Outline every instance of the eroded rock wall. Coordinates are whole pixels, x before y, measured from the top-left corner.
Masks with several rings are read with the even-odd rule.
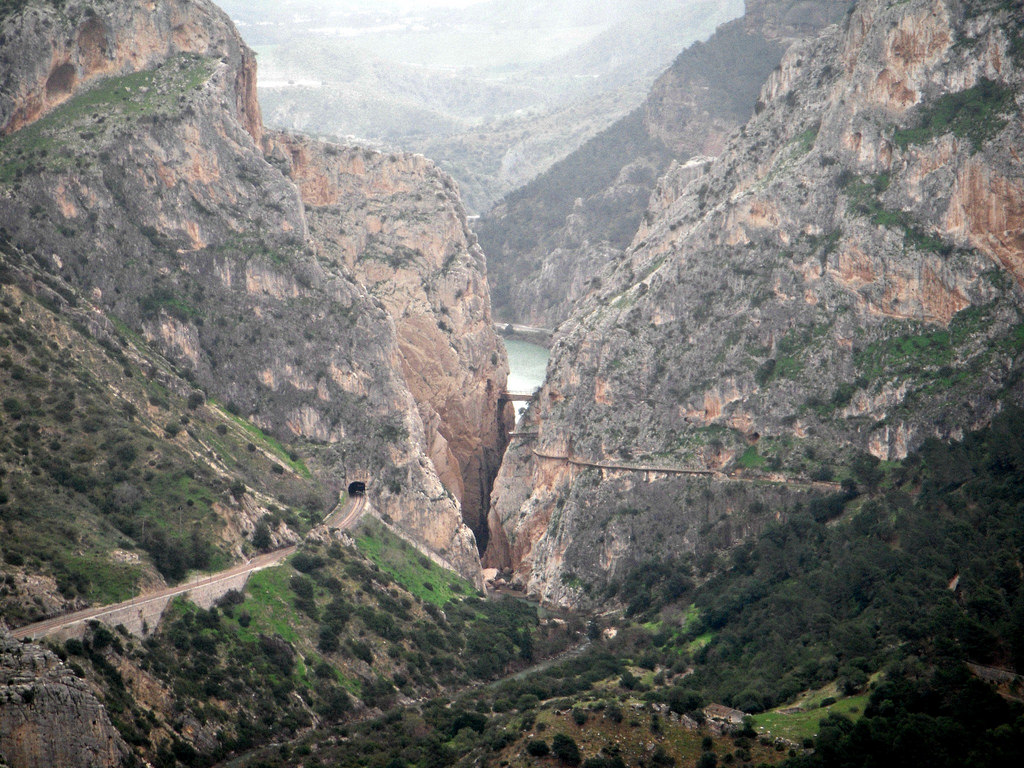
[[[112,768],[131,764],[128,747],[110,721],[107,712],[89,689],[88,685],[63,664],[57,656],[37,645],[15,641],[0,623],[0,754],[10,768]]]
[[[404,378],[419,406],[428,453],[444,485],[461,504],[463,519],[485,543],[489,491],[507,441],[506,404],[498,399],[505,390],[508,369],[503,346],[493,330],[484,256],[468,224],[453,181],[422,156],[386,153],[321,143],[295,136],[275,134],[267,139],[269,156],[286,164],[302,195],[319,259],[331,269],[348,270],[394,318]]]
[[[703,167],[693,159],[719,156],[731,135],[754,113],[760,88],[791,44],[844,17],[853,0],[749,0],[743,17],[724,24],[706,41],[692,45],[657,79],[640,110],[622,119],[534,181],[506,197],[481,219],[477,227],[491,266],[495,312],[501,319],[553,328],[570,315],[576,302],[592,291],[600,291],[600,271],[619,259],[637,231],[648,222],[644,214],[657,181],[674,162],[691,170]]]
[[[17,36],[5,35],[4,56],[13,57],[29,39],[45,40],[56,28],[58,41],[95,15],[110,40],[134,40],[135,53],[96,72],[140,71],[95,82],[76,75],[67,100],[0,142],[6,169],[0,181],[0,217],[13,243],[42,257],[48,266],[154,345],[209,395],[289,445],[299,446],[315,473],[340,492],[352,474],[370,474],[377,508],[476,582],[481,576],[474,534],[463,522],[458,501],[439,479],[439,472],[462,476],[432,462],[440,426],[423,417],[405,376],[406,358],[394,319],[342,261],[318,250],[298,187],[286,174],[288,163],[271,164],[263,153],[255,103],[253,58],[226,17],[206,1],[161,3],[153,19],[147,3],[97,5],[92,11],[71,2],[61,11],[32,10],[4,24],[17,26]],[[482,375],[459,382],[480,390],[490,378],[496,390],[503,360],[473,346],[486,311],[482,269],[466,270],[475,257],[464,254],[458,270],[438,282],[436,297],[458,318],[466,312],[465,339],[454,339]],[[428,248],[443,252],[447,234],[465,238],[464,220],[442,220]],[[464,302],[454,294],[471,287]],[[473,403],[481,422],[484,405]]]
[[[601,275],[601,290],[583,301],[554,344],[547,382],[532,415],[539,435],[532,447],[520,446],[497,480],[490,519],[508,544],[491,552],[534,592],[567,603],[588,600],[587,591],[651,555],[651,540],[672,541],[675,554],[705,552],[709,541],[720,547],[795,507],[809,479],[838,480],[845,468],[902,458],[929,437],[954,438],[983,424],[1007,402],[1021,402],[1020,219],[1014,217],[1024,184],[1020,161],[1023,69],[1020,10],[978,2],[864,0],[843,24],[790,49],[760,95],[761,110],[696,179],[681,167],[669,171],[623,264]],[[676,480],[671,498],[637,476],[604,472],[585,480],[537,453],[647,465],[692,467],[722,473],[696,494],[694,480]],[[606,554],[616,514],[631,522],[634,543]]]
[[[6,135],[30,123],[101,78],[148,69],[179,53],[223,57],[236,74],[235,105],[241,123],[257,141],[263,126],[256,94],[256,65],[254,56],[235,33],[226,15],[211,2],[180,0],[173,2],[127,3],[110,0],[67,0],[59,9],[41,4],[4,20],[0,32],[3,42],[0,49],[0,135]]]

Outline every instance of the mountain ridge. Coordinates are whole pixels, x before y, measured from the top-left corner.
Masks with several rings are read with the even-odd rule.
[[[923,2],[895,5],[868,2],[860,4],[844,25],[790,49],[762,92],[763,107],[698,179],[680,167],[661,180],[648,218],[622,261],[606,271],[556,339],[546,383],[530,417],[538,451],[597,461],[635,454],[673,460],[685,466],[736,468],[756,477],[772,471],[839,479],[862,462],[902,459],[928,436],[955,440],[1020,397],[1017,342],[1021,308],[1013,258],[1020,227],[1000,218],[997,237],[988,236],[989,211],[1015,211],[1020,185],[1011,150],[1019,132],[1020,67],[1010,55],[1014,26],[1000,27],[1017,10]],[[576,583],[600,585],[631,561],[656,549],[645,524],[683,551],[702,553],[747,537],[800,499],[766,499],[763,492],[606,477],[542,466],[525,447],[512,445],[492,499],[492,542],[504,535],[516,548],[511,561],[496,547],[491,565],[513,568],[527,590],[554,601],[588,602]],[[666,509],[700,520],[680,530],[670,525]],[[936,124],[930,114],[947,114],[966,103],[964,117]],[[617,507],[636,510],[635,517],[613,513]]]

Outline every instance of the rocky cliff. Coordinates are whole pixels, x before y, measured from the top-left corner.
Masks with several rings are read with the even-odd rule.
[[[234,31],[226,15],[212,3],[194,2],[146,3],[85,2],[72,0],[59,3],[40,3],[3,19],[0,34],[0,68],[3,72],[4,89],[0,97],[0,135],[6,135],[29,124],[102,78],[150,69],[179,54],[222,58],[234,74],[235,113],[242,124],[257,141],[263,128],[256,93],[256,59]]]
[[[495,487],[492,509],[493,564],[512,567],[529,590],[553,600],[576,603],[627,568],[668,552],[709,555],[764,524],[827,489],[823,482],[877,483],[877,462],[900,458],[930,437],[955,438],[1021,397],[1022,336],[1020,203],[1024,184],[1019,157],[1024,44],[1019,6],[981,2],[864,0],[842,24],[790,49],[761,92],[759,112],[696,180],[675,169],[660,181],[648,218],[621,263],[601,276],[601,288],[581,303],[554,345],[548,380],[531,415],[539,436],[532,445],[514,446]],[[711,470],[708,477],[588,468],[567,461]]]
[[[52,653],[37,645],[14,641],[0,622],[0,763],[6,762],[11,768],[47,768],[51,766],[65,766],[69,768],[94,768],[133,765],[129,749],[85,681],[78,677]]]
[[[512,193],[481,218],[477,228],[490,263],[495,313],[503,320],[553,327],[570,315],[575,302],[600,285],[595,279],[605,265],[619,258],[637,231],[657,180],[674,161],[692,172],[702,166],[689,161],[720,154],[730,134],[753,114],[759,90],[789,45],[842,18],[851,0],[747,0],[744,17],[724,24],[705,42],[699,42],[682,52],[669,69],[658,78],[641,108],[610,127],[525,187]]]
[[[501,459],[512,422],[503,412],[508,404],[498,398],[504,391],[508,370],[503,347],[493,330],[484,256],[468,224],[453,181],[422,156],[390,154],[320,143],[292,135],[275,134],[267,139],[271,160],[279,160],[299,186],[319,260],[328,268],[350,271],[395,321],[403,376],[419,406],[428,454],[445,486],[461,504],[463,518],[474,531],[482,547],[486,543],[489,491]]]
[[[503,385],[502,349],[488,328],[487,296],[479,250],[473,250],[454,188],[419,161],[403,157],[373,181],[350,175],[332,189],[356,215],[368,205],[381,218],[386,207],[435,184],[445,197],[431,208],[407,201],[418,222],[395,234],[395,246],[429,255],[406,264],[384,303],[328,242],[310,231],[309,221],[334,214],[307,175],[287,176],[295,167],[280,138],[269,137],[264,155],[252,57],[225,16],[209,3],[184,1],[169,3],[64,3],[59,9],[36,5],[3,21],[3,57],[19,65],[2,68],[6,136],[1,142],[0,217],[12,245],[41,259],[41,264],[172,361],[191,383],[229,410],[305,455],[311,474],[337,493],[352,475],[369,474],[376,508],[475,580],[480,574],[474,534],[462,521],[459,498],[465,497],[471,518],[487,508],[482,494],[501,447],[496,397]],[[409,339],[422,325],[439,352],[427,377],[413,358]],[[491,428],[474,442],[466,435],[489,417]],[[395,297],[406,283],[421,293],[404,300]],[[379,284],[385,259],[364,276]]]

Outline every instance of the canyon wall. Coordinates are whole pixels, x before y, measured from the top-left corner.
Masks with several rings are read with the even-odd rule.
[[[267,142],[269,156],[286,164],[288,174],[298,184],[319,258],[328,268],[348,270],[385,308],[394,321],[405,380],[420,409],[429,455],[443,482],[460,503],[464,519],[485,545],[489,491],[507,441],[511,407],[498,399],[505,389],[508,370],[504,347],[493,330],[484,256],[470,227],[453,181],[422,156],[385,153],[318,142],[297,136],[274,133]]]
[[[600,287],[581,302],[554,342],[548,380],[530,417],[539,436],[531,445],[514,446],[495,486],[492,508],[492,565],[512,568],[528,590],[556,602],[585,603],[607,582],[659,553],[655,541],[672,542],[669,551],[703,557],[809,502],[800,498],[809,479],[871,483],[876,462],[900,459],[930,437],[950,439],[983,425],[1008,402],[1021,402],[1021,221],[1014,218],[1024,184],[1018,150],[1022,140],[1021,97],[1024,68],[1019,10],[974,3],[864,1],[842,24],[790,49],[761,92],[759,112],[698,175],[675,167],[660,182],[645,221],[621,263],[599,275]],[[579,471],[536,454],[708,469],[720,474],[708,480],[643,482],[641,477]],[[614,546],[624,525],[629,546]]]
[[[128,747],[112,724],[106,711],[90,690],[88,684],[77,676],[52,653],[37,645],[15,641],[0,622],[0,763],[4,760],[13,768],[48,768],[55,766],[70,768],[108,768],[131,765]]]
[[[280,136],[263,140],[254,93],[254,58],[224,15],[208,2],[180,0],[150,9],[147,3],[42,7],[5,19],[3,57],[25,57],[24,70],[4,69],[4,171],[0,193],[0,218],[13,245],[43,256],[46,266],[160,351],[197,387],[265,432],[303,451],[314,475],[336,491],[345,489],[349,475],[368,474],[377,509],[475,581],[481,580],[477,545],[461,511],[485,533],[486,491],[504,445],[497,398],[504,387],[505,360],[491,328],[484,265],[451,182],[419,159],[381,157],[369,163],[360,150],[344,151],[370,168],[366,173],[349,173],[327,155],[340,149],[301,144],[335,178],[321,187]],[[67,93],[39,101],[52,62],[64,73]],[[383,258],[344,252],[355,241],[381,243]],[[353,227],[349,245],[319,235],[333,228]]]
[[[692,171],[702,169],[699,159],[720,155],[729,136],[754,113],[759,90],[791,44],[844,17],[852,0],[747,0],[743,17],[721,25],[707,41],[692,45],[658,78],[642,106],[585,144],[546,173],[509,195],[482,217],[476,228],[489,258],[495,313],[502,320],[554,327],[570,315],[575,303],[592,291],[600,291],[599,273],[608,265],[620,259],[644,219],[646,207],[658,180],[674,162]]]

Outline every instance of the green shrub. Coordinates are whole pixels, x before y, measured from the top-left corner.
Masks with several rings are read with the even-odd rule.
[[[573,738],[562,733],[558,733],[553,737],[551,745],[551,753],[563,763],[570,766],[578,766],[581,762],[581,756],[579,748],[576,742]]]
[[[893,137],[894,142],[903,150],[911,144],[922,144],[946,133],[952,133],[961,138],[969,139],[976,150],[987,140],[1001,131],[1008,122],[1001,114],[1014,110],[1014,91],[1009,87],[983,77],[974,87],[945,95],[920,108],[916,127],[896,130]]]
[[[547,742],[543,740],[532,740],[527,743],[526,750],[528,754],[534,757],[546,757],[550,752],[550,748]]]

